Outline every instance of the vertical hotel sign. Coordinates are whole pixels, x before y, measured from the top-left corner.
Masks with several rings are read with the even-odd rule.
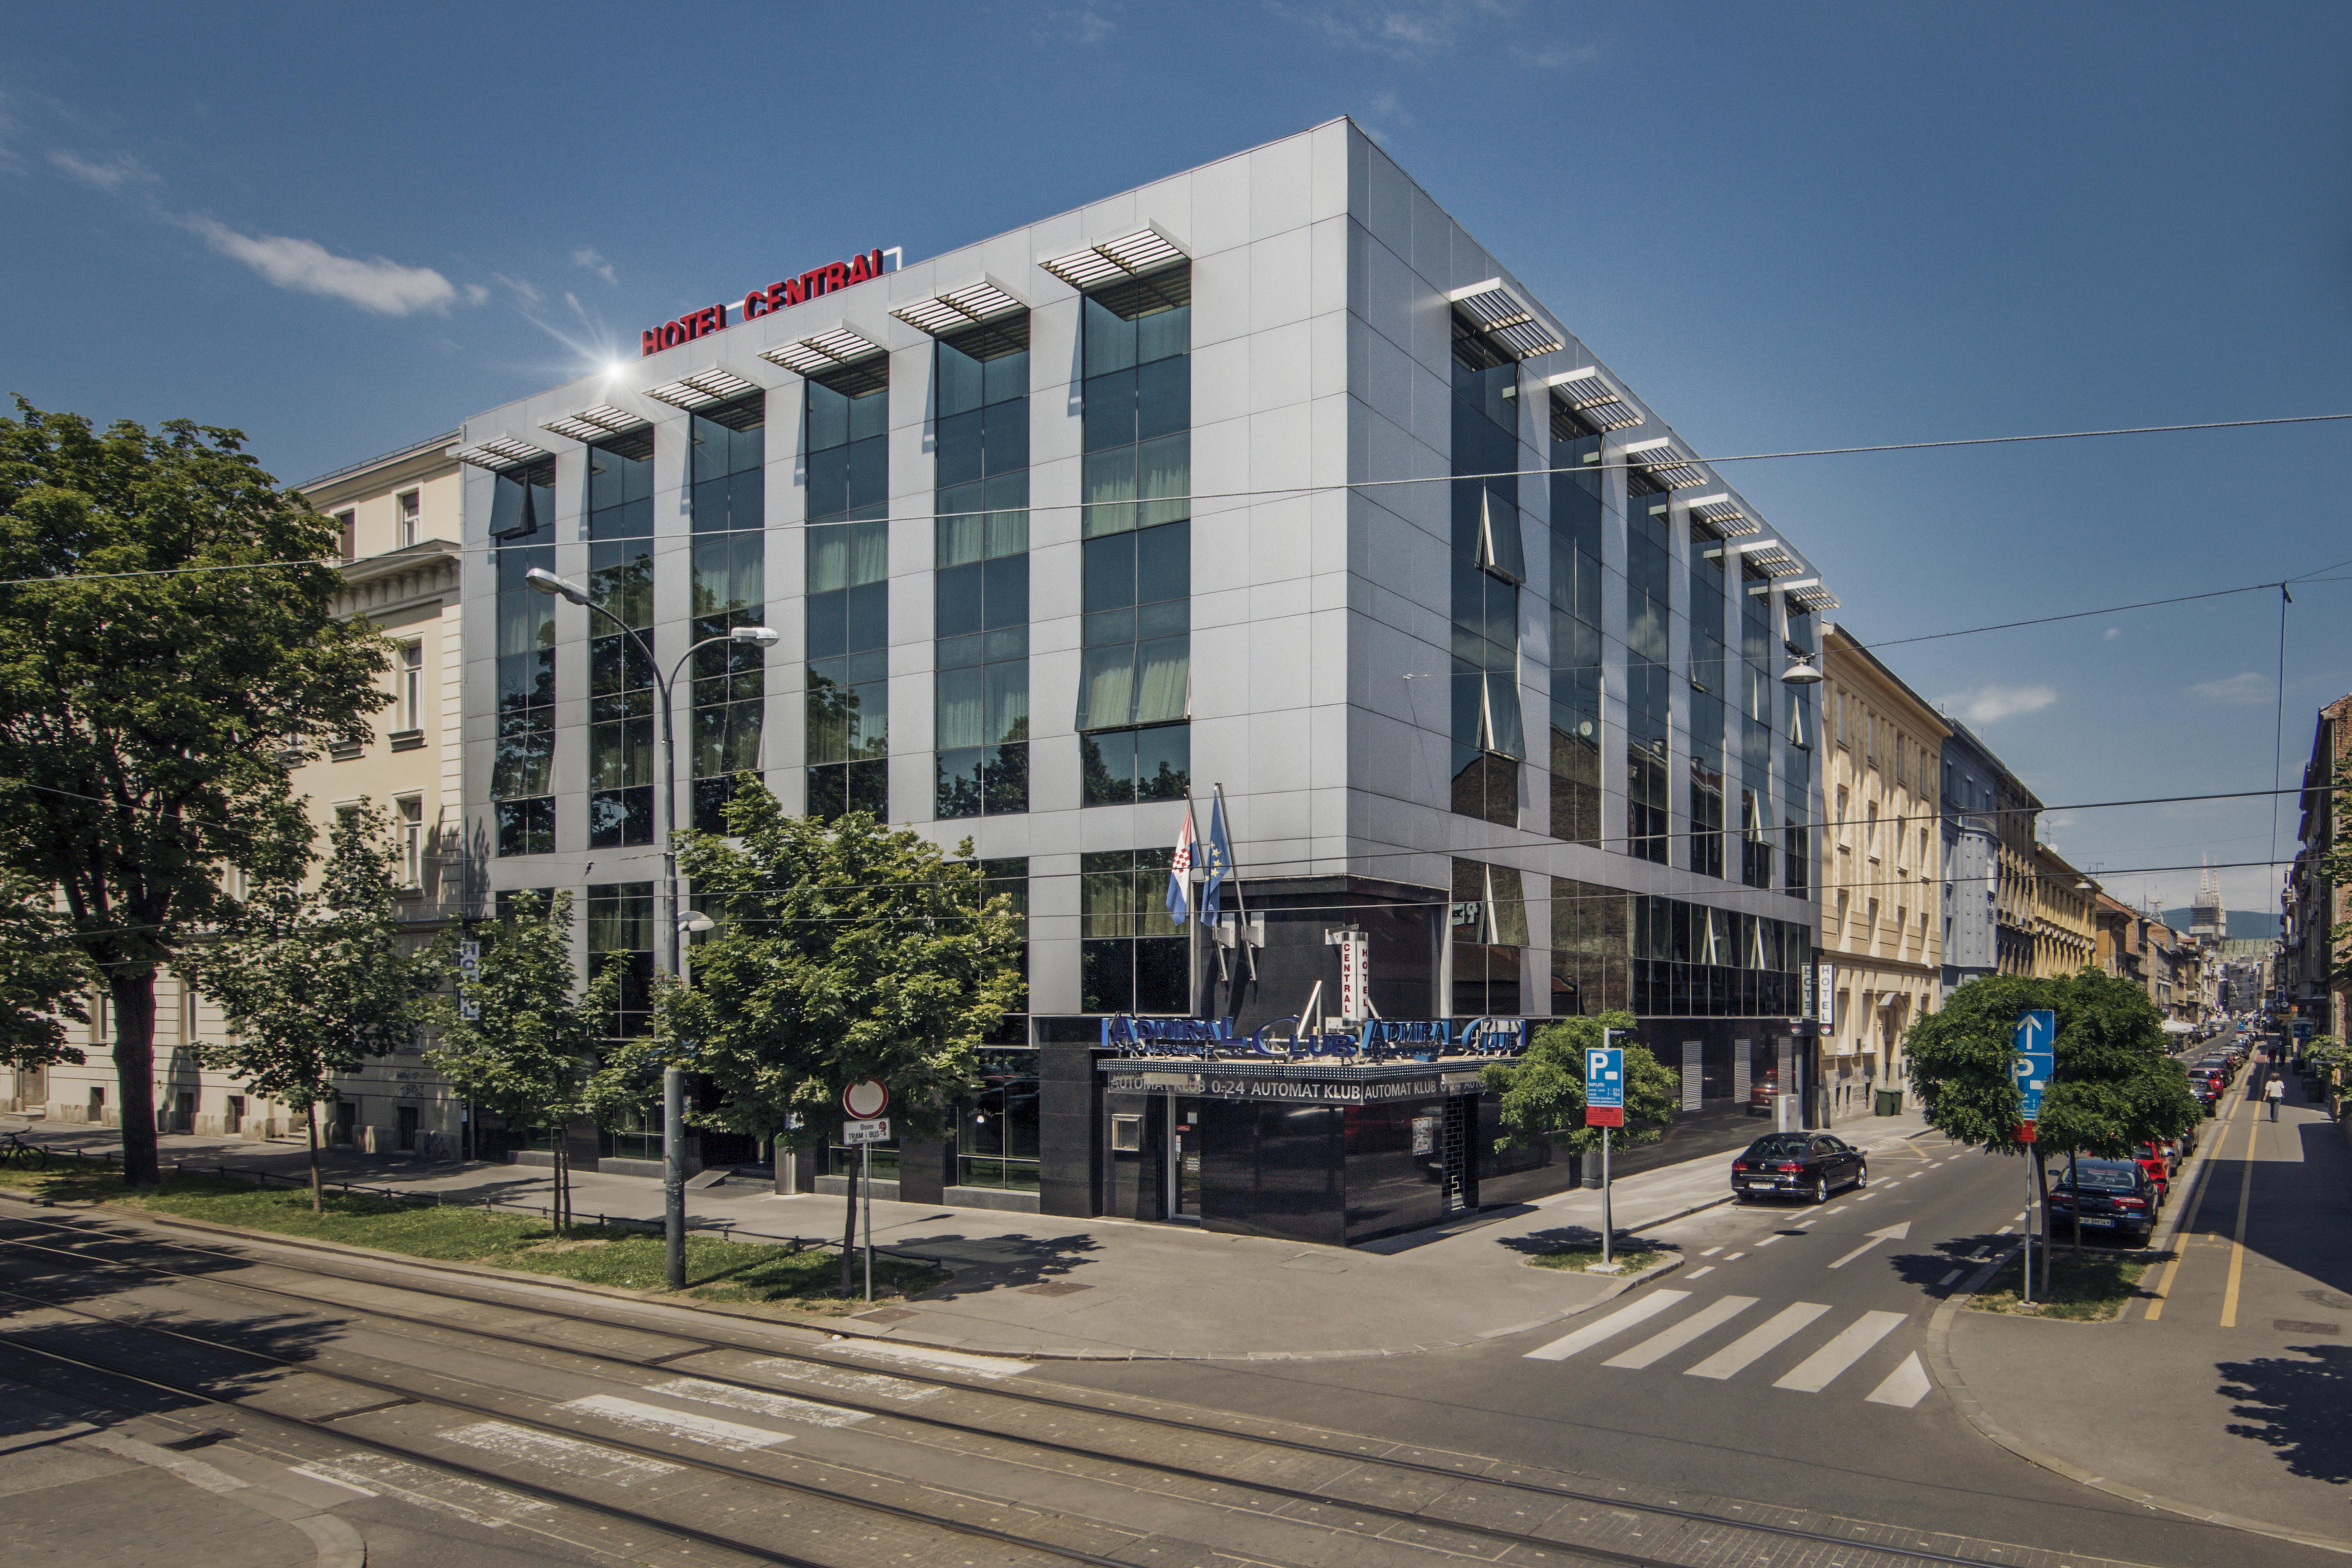
[[[822,295],[881,277],[887,250],[876,248],[845,260],[837,260],[748,292],[738,306],[721,303],[693,311],[641,333],[641,358],[720,331],[785,307],[803,303]],[[730,310],[737,312],[730,322]]]

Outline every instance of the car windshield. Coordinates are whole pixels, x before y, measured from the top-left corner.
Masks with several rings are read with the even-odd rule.
[[[1767,1135],[1756,1141],[1746,1152],[1746,1158],[1757,1160],[1802,1158],[1809,1152],[1809,1139],[1805,1134],[1782,1133]]]
[[[2070,1184],[2084,1190],[2133,1191],[2137,1185],[2137,1169],[2118,1164],[2095,1164],[2084,1162]]]

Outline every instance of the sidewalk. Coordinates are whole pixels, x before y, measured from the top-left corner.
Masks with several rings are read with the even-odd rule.
[[[2152,1270],[2121,1321],[2088,1325],[1958,1311],[1949,1337],[1950,1363],[2011,1447],[2084,1482],[2177,1511],[2352,1549],[2352,1146],[2323,1106],[2304,1105],[2295,1079],[2275,1125],[2259,1102],[2260,1070],[2249,1070],[2202,1137],[2199,1184],[2169,1204],[2178,1265]]]
[[[1209,1232],[1192,1226],[881,1202],[873,1205],[877,1245],[941,1259],[956,1278],[912,1303],[834,1322],[841,1329],[961,1349],[1030,1356],[1315,1359],[1402,1353],[1468,1343],[1538,1327],[1609,1300],[1622,1280],[1526,1266],[1524,1257],[1568,1238],[1598,1234],[1600,1192],[1575,1189],[1523,1205],[1489,1209],[1445,1226],[1346,1250]],[[844,1202],[837,1196],[778,1196],[759,1184],[733,1180],[687,1194],[690,1223],[734,1223],[740,1237],[839,1237]],[[539,1167],[422,1165],[336,1151],[331,1178],[480,1200],[492,1195],[541,1205],[550,1184]],[[1614,1184],[1614,1222],[1632,1232],[1728,1199],[1728,1154],[1717,1153],[1630,1176]],[[215,1160],[298,1173],[305,1162],[299,1146],[167,1135],[163,1158],[200,1168]],[[652,1219],[660,1214],[660,1184],[646,1178],[585,1173],[573,1178],[576,1213]],[[1916,1111],[1841,1125],[1839,1134],[1866,1150],[1895,1145],[1924,1130]],[[113,1138],[96,1130],[35,1128],[37,1139],[110,1147]]]

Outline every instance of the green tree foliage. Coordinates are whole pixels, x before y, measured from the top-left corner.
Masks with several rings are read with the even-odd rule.
[[[79,947],[73,944],[68,922],[58,912],[45,891],[23,878],[0,870],[0,1067],[34,1069],[59,1063],[82,1064],[85,1054],[66,1043],[65,1022],[88,1023],[88,1015],[79,999],[89,982],[89,970]]]
[[[1601,1128],[1584,1126],[1584,1051],[1609,1044],[1603,1031],[1634,1029],[1636,1021],[1631,1013],[1609,1012],[1596,1016],[1561,1019],[1536,1030],[1526,1050],[1514,1061],[1489,1062],[1483,1069],[1484,1083],[1499,1096],[1499,1118],[1507,1133],[1496,1141],[1497,1150],[1541,1142],[1559,1132],[1567,1147],[1579,1154],[1600,1147]],[[1616,1142],[1629,1144],[1656,1142],[1673,1121],[1682,1102],[1679,1074],[1659,1063],[1647,1047],[1621,1034],[1615,1042],[1623,1049],[1626,1083],[1625,1126],[1612,1130]]]
[[[2160,1015],[2141,986],[2087,967],[2072,975],[2045,979],[1998,974],[1973,979],[1952,993],[1940,1010],[1916,1018],[1905,1036],[1911,1079],[1927,1122],[1958,1142],[2008,1153],[2127,1158],[2140,1142],[2175,1138],[2199,1125],[2204,1111],[2189,1089],[2184,1067],[2170,1054]],[[2018,1142],[2022,1100],[2012,1073],[2015,1026],[2021,1013],[2044,1009],[2055,1013],[2054,1069],[2044,1091],[2033,1144]],[[2045,1165],[2035,1161],[2036,1182],[2045,1184]]]
[[[219,937],[193,948],[187,959],[197,986],[221,1005],[228,1040],[204,1051],[206,1065],[232,1075],[260,1096],[300,1109],[307,1125],[313,1210],[323,1211],[317,1105],[333,1095],[332,1077],[358,1070],[367,1058],[390,1052],[411,1037],[422,1016],[419,1003],[433,981],[423,963],[402,952],[394,877],[396,853],[386,817],[365,802],[339,813],[317,889],[306,891],[299,878],[286,869],[257,885]]]
[[[832,823],[787,815],[754,773],[742,774],[727,814],[732,841],[697,834],[681,840],[680,866],[693,885],[695,907],[718,923],[692,952],[692,987],[664,987],[657,994],[655,1042],[644,1051],[616,1053],[614,1068],[649,1089],[665,1060],[705,1076],[709,1092],[694,1120],[803,1148],[830,1139],[844,1120],[838,1099],[847,1084],[871,1078],[890,1089],[893,1131],[900,1140],[945,1137],[954,1099],[974,1081],[975,1048],[1023,994],[1021,924],[1003,895],[990,896],[978,866],[949,858],[930,841],[854,812]],[[851,1271],[845,1248],[843,1289]]]
[[[370,628],[335,615],[337,531],[258,468],[237,432],[170,421],[154,433],[125,421],[100,433],[79,416],[44,413],[18,400],[18,419],[0,418],[0,858],[63,905],[76,945],[110,994],[126,1183],[147,1185],[157,1179],[152,1089],[156,973],[226,911],[226,872],[281,875],[308,841],[281,758],[284,749],[367,738],[370,714],[391,700],[381,685],[388,645]]]
[[[431,997],[427,1013],[439,1028],[439,1041],[427,1058],[478,1111],[489,1111],[514,1127],[547,1126],[554,1131],[555,1225],[567,1230],[571,1222],[571,1167],[564,1133],[567,1126],[589,1113],[602,1026],[617,1004],[620,971],[611,965],[581,993],[571,949],[572,903],[570,893],[518,895],[499,921],[472,927],[470,937],[481,942],[478,971],[462,996],[478,1009],[478,1018],[462,1018],[456,993]],[[452,931],[436,942],[431,959],[454,988],[459,978],[457,943],[468,935]]]

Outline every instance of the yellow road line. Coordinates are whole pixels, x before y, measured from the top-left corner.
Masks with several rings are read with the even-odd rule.
[[[2250,1121],[2231,1261],[2219,1326],[2225,1328],[2235,1327],[2244,1254],[2244,1237],[2250,1206],[2254,1146],[2261,1122],[2258,1116]]]
[[[2164,1269],[2142,1318],[2146,1321],[2160,1321],[2165,1302],[2185,1256],[2189,1238],[2189,1228],[2203,1200],[2205,1183],[2210,1179],[2213,1151],[2208,1151],[2199,1156],[2198,1166],[2191,1178],[2193,1190],[2187,1194],[2176,1222],[2172,1240],[2173,1257]],[[2213,1135],[2217,1141],[2226,1139],[2229,1122],[2234,1119],[2241,1102],[2233,1100],[2228,1111],[2221,1117]]]

